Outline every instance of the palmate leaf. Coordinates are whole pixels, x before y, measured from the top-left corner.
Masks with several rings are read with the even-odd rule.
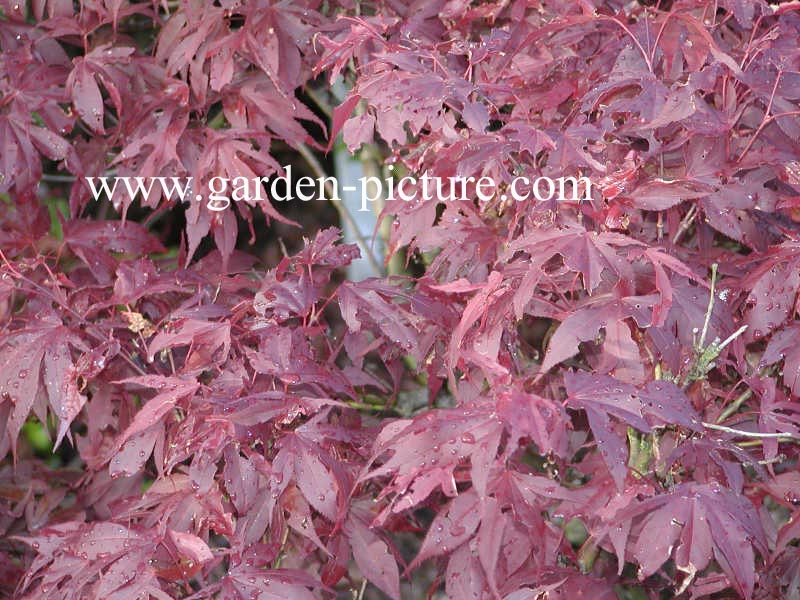
[[[417,555],[409,567],[410,570],[428,558],[450,552],[459,546],[473,535],[482,520],[481,502],[475,490],[469,490],[453,499],[445,510],[438,514],[431,524],[427,534]]]
[[[161,421],[175,406],[177,402],[193,395],[199,387],[198,382],[183,380],[173,377],[145,376],[127,379],[119,383],[128,383],[158,389],[159,393],[145,403],[142,409],[138,411],[132,421],[119,436],[116,442],[116,448],[120,447],[133,436],[140,434]]]
[[[578,353],[580,343],[595,340],[602,329],[607,326],[616,327],[628,327],[626,323],[628,318],[632,318],[639,327],[646,327],[651,323],[653,309],[659,298],[655,295],[622,297],[616,287],[613,294],[606,294],[587,300],[573,310],[566,313],[562,321],[550,340],[542,366],[542,372],[548,371],[554,366]],[[617,356],[624,356],[628,350],[623,347],[624,338],[617,336],[609,336],[607,352]],[[614,347],[615,339],[618,346]]]
[[[81,220],[75,219],[67,222],[64,226],[64,240],[74,254],[78,256],[93,273],[97,280],[103,283],[108,283],[121,263],[113,253],[123,253],[137,255],[166,251],[163,245],[140,224],[132,221],[121,222]]]
[[[70,92],[72,101],[79,116],[95,133],[104,134],[103,118],[105,111],[102,96],[94,74],[85,60],[77,60],[76,65],[66,82],[66,86]]]
[[[333,523],[339,522],[342,518],[342,506],[344,482],[337,478],[337,473],[332,470],[330,464],[330,457],[316,450],[306,439],[298,435],[292,435],[284,438],[281,443],[281,450],[273,463],[273,468],[279,469],[285,480],[288,476],[293,477],[296,484],[311,506]]]
[[[66,522],[43,530],[35,536],[20,539],[37,551],[37,556],[20,589],[26,592],[26,598],[38,599],[86,597],[99,597],[127,600],[152,597],[166,600],[171,597],[163,591],[156,575],[156,561],[152,558],[159,555],[157,546],[164,543],[156,537],[153,531],[138,531],[120,524],[106,521],[91,523]],[[173,560],[196,560],[198,565],[212,559],[207,544],[194,535],[170,531],[172,538]]]
[[[518,238],[508,248],[506,256],[510,257],[522,249],[535,257],[531,264],[535,266],[542,266],[557,254],[562,256],[566,266],[582,275],[584,287],[590,294],[600,285],[604,273],[608,271],[612,282],[619,278],[630,279],[633,275],[629,264],[623,257],[622,248],[642,246],[643,244],[629,237],[611,232],[598,233],[577,227],[536,231]]]
[[[761,367],[775,364],[782,360],[784,365],[782,372],[782,378],[784,383],[791,391],[794,396],[800,397],[800,345],[798,341],[800,337],[800,325],[793,325],[774,333],[771,337],[760,363]]]
[[[222,580],[221,588],[225,597],[235,600],[250,600],[254,598],[266,600],[283,600],[289,598],[300,600],[315,600],[317,597],[312,590],[323,588],[322,584],[303,571],[295,569],[261,569],[242,563],[229,571]]]
[[[185,319],[176,323],[173,330],[166,332],[162,331],[155,335],[148,345],[148,360],[152,361],[159,352],[179,346],[190,345],[190,351],[185,361],[184,368],[185,372],[207,367],[210,362],[224,362],[230,347],[230,324],[226,322],[220,323],[195,319]]]
[[[679,425],[700,432],[699,418],[685,394],[673,383],[664,381],[653,381],[641,389],[610,377],[576,372],[565,373],[565,382],[568,395],[567,405],[584,410],[601,454],[618,488],[623,489],[628,466],[628,451],[625,430],[615,426],[609,417],[614,417],[617,422],[648,433],[653,426]]]
[[[719,1],[378,2],[279,0],[126,3],[121,0],[7,0],[0,11],[0,485],[0,597],[231,600],[435,595],[476,600],[601,599],[628,595],[797,599],[798,354],[794,349],[798,312],[800,25],[797,2]],[[322,155],[342,138],[370,172],[383,176],[488,177],[498,184],[493,198],[479,200],[474,179],[462,200],[385,201],[380,219],[389,228],[387,271],[405,276],[341,282],[358,248],[340,243],[335,207],[321,202],[276,205],[240,198],[226,211],[210,211],[203,193],[210,177],[273,177],[289,164],[298,176],[339,175],[339,162]],[[184,205],[160,192],[91,201],[86,176],[195,177]],[[589,178],[588,197],[519,202],[505,195],[518,175]],[[29,436],[31,414],[56,430],[57,451]],[[575,553],[577,518],[619,562],[617,572],[593,540]],[[701,347],[748,327],[709,364]],[[709,297],[709,266],[719,264],[714,297]]]
[[[391,502],[378,518],[379,522],[384,521],[392,512],[396,513],[420,505],[434,490],[441,489],[446,496],[452,497],[457,495],[454,471],[467,457],[471,460],[473,482],[483,482],[482,491],[485,495],[485,484],[504,429],[503,425],[496,417],[490,406],[485,405],[466,410],[442,410],[430,411],[412,420],[395,421],[384,427],[376,442],[373,453],[373,462],[388,454],[388,458],[362,476],[363,480],[389,475],[392,483],[384,487],[381,496],[392,496]]]
[[[635,524],[630,538],[618,537],[610,538],[621,566],[628,556],[638,563],[640,580],[654,573],[671,557],[677,568],[692,578],[715,560],[744,598],[752,598],[756,577],[756,552],[763,557],[768,556],[767,539],[759,517],[750,500],[713,481],[708,483],[689,483],[681,484],[667,492],[620,509],[609,522],[600,527],[594,537],[601,543],[613,528],[627,528],[631,522]]]
[[[12,408],[6,428],[12,450],[16,453],[16,440],[23,425],[32,410],[42,422],[46,422],[47,398],[51,408],[59,420],[59,426],[56,445],[64,438],[73,419],[78,415],[86,400],[79,387],[78,378],[81,374],[72,358],[72,349],[88,351],[86,344],[74,331],[55,320],[42,320],[25,330],[6,337],[0,348],[0,364],[5,377],[0,377],[0,403],[8,403]]]
[[[485,372],[502,377],[507,371],[496,362],[504,323],[501,299],[510,291],[503,280],[502,274],[493,270],[489,275],[486,283],[470,300],[465,307],[459,323],[450,339],[447,355],[448,368],[450,380],[454,383],[453,373],[460,359],[469,358],[474,362],[483,366]],[[457,293],[471,291],[474,286],[462,281],[457,281],[451,284],[435,287],[436,291]],[[462,343],[467,333],[471,333],[477,338],[472,344],[472,349],[463,348]],[[480,321],[479,334],[474,330],[475,321]],[[493,316],[487,316],[487,307],[498,308],[491,311]]]
[[[753,260],[744,259],[740,262],[749,269],[748,275],[741,280],[741,291],[747,293],[745,323],[750,327],[744,334],[748,340],[757,340],[767,336],[798,311],[798,292],[800,288],[800,242],[788,241],[780,245],[770,248],[757,266],[752,266]]]
[[[377,586],[394,600],[400,600],[400,575],[397,561],[389,546],[369,525],[367,518],[369,514],[354,507],[343,529],[352,549],[354,560],[365,577]]]

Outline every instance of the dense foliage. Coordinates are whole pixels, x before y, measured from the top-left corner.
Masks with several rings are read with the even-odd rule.
[[[800,4],[735,0],[617,1],[250,1],[2,0],[0,12],[0,457],[0,594],[31,598],[242,598],[423,597],[531,599],[703,597],[800,598],[800,404]],[[595,185],[592,201],[386,202],[389,249],[404,267],[388,277],[344,282],[340,272],[359,252],[320,219],[300,249],[264,264],[248,248],[248,238],[276,245],[269,232],[290,220],[273,204],[238,202],[222,212],[152,196],[94,203],[83,177],[104,175],[227,177],[275,174],[291,155],[325,169],[325,152],[340,131],[349,150],[399,173],[489,177],[587,175]]]

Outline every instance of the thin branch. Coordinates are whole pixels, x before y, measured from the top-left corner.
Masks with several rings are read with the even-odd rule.
[[[286,523],[282,535],[281,544],[277,554],[273,562],[272,569],[279,569],[282,561],[285,555],[285,549],[287,544],[289,532],[290,528]]]
[[[697,208],[696,205],[692,205],[680,223],[678,231],[675,234],[672,240],[672,244],[676,244],[685,231],[687,231],[692,221],[696,215]]]
[[[309,166],[316,177],[324,183],[326,193],[342,219],[348,224],[353,231],[357,242],[364,250],[367,258],[376,273],[382,273],[383,269],[372,253],[370,248],[362,234],[353,217],[344,203],[337,200],[327,175],[319,161],[307,145],[300,143],[297,149]]]
[[[71,183],[75,182],[77,178],[73,175],[60,175],[46,174],[46,173],[42,175],[41,180],[46,182],[63,183]]]
[[[741,406],[745,402],[753,395],[753,389],[747,389],[741,394],[729,405],[722,412],[717,419],[717,423],[720,423],[724,421],[736,412]]]
[[[354,600],[363,600],[366,588],[367,582],[367,578],[362,578],[362,582],[361,582],[359,590],[356,592],[354,589]]]
[[[738,337],[748,329],[748,325],[743,325],[733,333],[727,338],[723,342],[716,346],[717,350],[720,352]]]
[[[785,440],[800,441],[800,437],[786,433],[773,433],[753,432],[742,430],[707,422],[702,422],[702,425],[708,429],[719,431],[732,434],[741,437],[764,439],[772,439]]]
[[[705,316],[704,322],[699,341],[698,347],[702,349],[704,347],[714,302],[718,265],[716,262],[711,265],[711,283],[709,299]]]
[[[305,88],[305,92],[308,96],[326,117],[329,119],[333,119],[333,110],[330,104],[326,100],[322,98],[321,94],[318,90],[309,86]]]

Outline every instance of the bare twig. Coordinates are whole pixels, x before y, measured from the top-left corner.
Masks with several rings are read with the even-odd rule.
[[[714,302],[718,265],[716,262],[711,265],[711,284],[708,304],[703,326],[698,344],[700,348],[704,347]]]
[[[691,207],[682,220],[679,226],[679,228],[672,240],[673,245],[677,243],[685,231],[687,231],[690,225],[696,214],[696,205],[692,205]]]
[[[364,595],[367,583],[367,579],[363,577],[359,590],[356,592],[354,589],[354,600],[363,600]]]
[[[277,554],[273,562],[272,569],[279,569],[281,565],[282,560],[284,557],[290,529],[287,523],[285,527],[282,534],[281,544]]]
[[[707,422],[702,422],[702,425],[708,429],[729,433],[740,437],[744,437],[762,439],[775,439],[787,441],[800,441],[800,437],[787,433],[772,433],[754,432],[742,430]]]
[[[324,99],[319,91],[309,86],[305,88],[305,92],[309,97],[325,116],[329,119],[333,119],[333,110],[330,104]]]
[[[747,389],[741,394],[729,405],[722,412],[717,419],[717,423],[721,423],[736,412],[741,406],[745,402],[751,397],[753,393],[752,389]]]
[[[46,182],[61,183],[72,183],[76,181],[76,177],[73,175],[64,175],[46,174],[46,173],[42,175],[41,180]]]

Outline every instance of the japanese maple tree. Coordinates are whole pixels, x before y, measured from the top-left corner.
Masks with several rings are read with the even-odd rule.
[[[23,598],[462,598],[520,600],[545,598],[800,598],[800,350],[800,3],[732,0],[363,1],[272,0],[1,0],[0,19],[0,595]],[[329,175],[337,142],[378,173],[492,178],[500,187],[487,203],[469,188],[470,200],[386,201],[378,234],[387,236],[386,276],[352,282],[342,275],[360,251],[339,235],[355,207],[331,214],[310,202],[295,209],[252,197],[218,210],[152,193],[93,200],[86,176],[192,177],[197,192],[213,178],[278,176],[288,159],[315,175]],[[515,177],[589,177],[592,199],[516,202],[504,192]],[[291,251],[277,238],[294,235]]]

